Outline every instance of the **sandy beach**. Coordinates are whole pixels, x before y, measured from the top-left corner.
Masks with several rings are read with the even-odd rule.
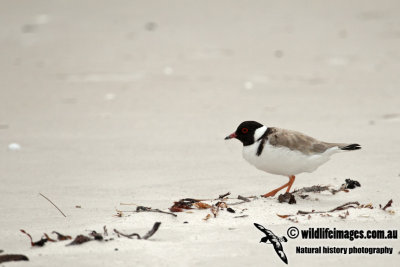
[[[0,263],[3,266],[284,266],[271,245],[258,242],[264,235],[252,225],[258,223],[271,230],[278,236],[287,236],[288,228],[294,226],[301,230],[322,227],[353,230],[399,230],[400,142],[400,5],[397,1],[219,1],[27,1],[0,1],[0,249],[3,254],[24,254],[30,262]],[[329,142],[360,143],[362,150],[338,154],[315,172],[298,175],[292,189],[321,185],[337,188],[348,178],[359,181],[362,186],[345,193],[311,193],[304,199],[296,195],[297,204],[279,203],[278,197],[254,199],[250,202],[231,206],[237,213],[220,210],[217,216],[202,220],[212,211],[195,209],[176,213],[177,217],[155,212],[133,213],[138,205],[168,212],[175,201],[185,198],[207,199],[207,204],[216,204],[219,195],[230,192],[230,197],[259,196],[287,182],[287,177],[260,172],[242,159],[242,144],[236,140],[225,141],[224,137],[234,131],[239,123],[246,120],[256,120],[266,125],[296,130]],[[399,239],[307,240],[299,238],[281,242],[291,266],[398,266],[400,247]],[[19,231],[24,228],[37,242],[43,234],[55,231],[73,236],[97,231],[102,233],[104,224],[108,227],[110,242],[93,241],[77,246],[66,246],[67,242],[47,242],[44,247],[31,247],[28,237]],[[303,254],[295,252],[297,247],[391,247],[393,254]],[[144,235],[156,222],[162,222],[159,229],[149,240],[135,240],[116,236],[112,229]],[[348,202],[360,202],[358,207],[324,214],[297,215],[297,211],[327,211]],[[65,213],[65,217],[38,193],[48,197]],[[384,206],[392,198],[393,206],[383,211],[378,205]],[[359,207],[370,204],[374,209]],[[282,218],[276,215],[294,215]]]

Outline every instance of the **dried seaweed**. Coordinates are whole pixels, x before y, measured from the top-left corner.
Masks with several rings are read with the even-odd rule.
[[[116,229],[114,229],[114,232],[117,233],[118,237],[122,236],[131,239],[134,237],[137,237],[137,239],[142,239],[146,240],[155,234],[159,228],[161,224],[161,222],[156,222],[153,226],[151,230],[142,237],[138,234],[137,233],[127,234],[122,233]]]
[[[292,215],[285,215],[275,214],[281,218],[287,218],[291,216],[294,216]]]
[[[243,200],[245,202],[250,202],[252,201],[248,198],[244,197],[240,195],[239,194],[237,198],[240,200]]]
[[[30,234],[25,231],[26,230],[21,229],[20,231],[25,234],[30,238],[32,248],[34,246],[43,247],[48,240],[46,239],[48,238],[41,238],[39,241],[33,242],[33,240]]]
[[[95,232],[97,231],[91,231],[93,232],[89,233],[89,236],[91,236],[95,239],[93,240],[97,240],[99,241],[103,240],[103,238],[102,234]]]
[[[173,206],[168,209],[173,212],[182,212],[184,208],[185,209],[192,209],[193,204],[197,202],[200,202],[201,200],[189,198],[184,198],[186,199],[182,199],[177,202],[174,202]]]
[[[80,235],[76,236],[74,240],[66,246],[76,245],[80,245],[87,242],[92,241],[92,239],[84,235]]]
[[[69,240],[73,238],[72,237],[68,235],[63,235],[58,232],[54,231],[52,233],[57,235],[58,242],[59,241]]]
[[[117,214],[113,216],[118,217],[122,217],[124,212],[131,212],[135,213],[148,212],[153,212],[167,214],[171,215],[175,217],[177,217],[177,215],[173,213],[164,211],[157,209],[153,209],[149,207],[137,206],[139,207],[135,209],[137,210],[131,211],[126,211],[116,210],[117,212]],[[176,210],[172,207],[169,209],[174,212],[179,212],[183,210],[179,208],[176,208]],[[172,208],[174,209],[171,209]]]
[[[46,236],[47,241],[52,242],[57,242],[57,241],[51,238],[45,233],[44,234],[45,238]]]
[[[356,208],[360,206],[359,202],[355,201],[356,202],[349,202],[339,206],[333,209],[326,211],[317,211],[313,210],[309,212],[310,211],[302,211],[300,210],[296,213],[302,215],[306,214],[319,213],[326,213],[333,212],[339,210],[345,210],[351,208]],[[355,205],[357,206],[354,206]]]
[[[391,198],[387,203],[387,204],[381,209],[385,211],[386,209],[392,206],[393,201]]]
[[[233,218],[244,218],[250,216],[248,215],[242,215],[238,216],[234,216]]]
[[[194,206],[199,209],[207,209],[211,207],[212,206],[208,204],[203,202],[197,202],[193,204],[195,205]]]
[[[228,192],[227,193],[220,195],[219,195],[218,199],[223,199],[231,194],[232,193]]]
[[[3,254],[5,255],[0,255],[0,263],[8,262],[13,261],[29,261],[28,257],[24,255],[20,254]]]

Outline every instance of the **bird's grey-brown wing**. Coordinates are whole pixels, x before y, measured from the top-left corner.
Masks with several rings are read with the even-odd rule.
[[[286,147],[292,150],[297,150],[307,155],[315,153],[322,153],[331,147],[344,145],[346,144],[329,143],[320,141],[312,137],[306,135],[302,133],[295,131],[289,130],[273,127],[268,127],[268,133],[266,137],[271,145],[281,147]]]

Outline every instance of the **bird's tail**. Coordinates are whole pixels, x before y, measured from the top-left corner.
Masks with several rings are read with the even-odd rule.
[[[340,149],[343,150],[351,151],[352,150],[357,150],[361,149],[361,146],[358,144],[347,144],[339,146]]]

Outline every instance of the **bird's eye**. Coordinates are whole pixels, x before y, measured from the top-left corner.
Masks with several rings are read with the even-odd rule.
[[[242,128],[242,130],[241,130],[243,134],[249,133],[248,132],[248,128]]]

